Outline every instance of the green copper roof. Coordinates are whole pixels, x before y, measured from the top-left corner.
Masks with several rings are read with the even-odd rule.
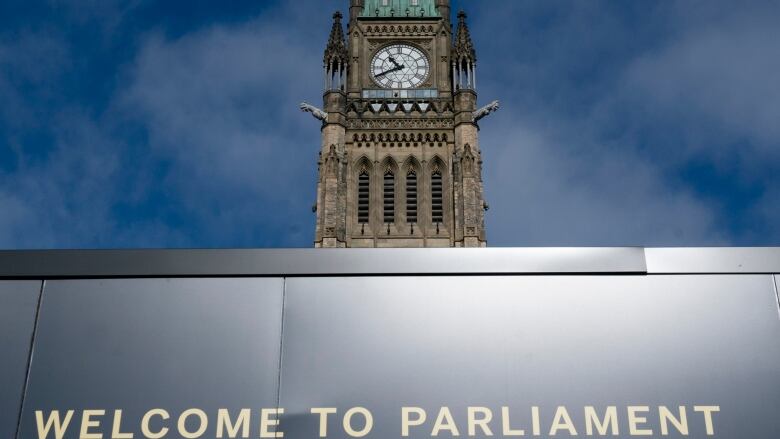
[[[441,16],[436,8],[434,0],[365,0],[365,7],[360,17],[379,17],[390,18],[388,17],[403,18],[439,17]]]

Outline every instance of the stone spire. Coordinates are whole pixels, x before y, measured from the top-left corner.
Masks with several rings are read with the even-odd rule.
[[[334,65],[340,63],[343,65],[347,65],[348,53],[343,28],[341,22],[342,16],[341,12],[336,11],[333,15],[333,24],[327,46],[324,53],[324,65],[326,68],[330,65]]]
[[[453,51],[453,58],[460,62],[469,62],[473,64],[476,63],[476,53],[466,21],[467,16],[465,12],[461,10],[458,14],[458,24]]]

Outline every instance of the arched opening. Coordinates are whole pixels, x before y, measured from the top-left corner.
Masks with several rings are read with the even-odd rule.
[[[383,183],[384,215],[383,213],[384,223],[395,223],[395,181],[393,172],[391,169],[387,169],[384,175]]]
[[[443,213],[443,184],[441,172],[437,169],[432,173],[431,180],[431,213],[432,223],[436,224],[443,223],[444,216]]]
[[[406,179],[406,215],[407,223],[417,223],[418,219],[418,215],[417,174],[413,169],[410,169],[407,174]]]
[[[358,177],[358,198],[357,209],[358,223],[363,224],[369,223],[370,213],[370,175],[366,169],[362,169]]]

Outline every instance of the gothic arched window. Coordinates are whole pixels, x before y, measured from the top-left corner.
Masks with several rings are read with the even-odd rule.
[[[431,191],[432,223],[443,223],[443,191],[442,176],[440,171],[437,170],[433,172],[431,179]]]
[[[383,199],[384,197],[384,223],[393,223],[395,220],[395,183],[393,171],[389,169],[384,173]]]
[[[370,177],[367,171],[363,169],[358,177],[358,223],[365,224],[369,223],[369,211],[370,189]]]
[[[413,169],[407,173],[406,180],[406,214],[408,223],[417,223],[418,206],[417,189],[417,176]]]

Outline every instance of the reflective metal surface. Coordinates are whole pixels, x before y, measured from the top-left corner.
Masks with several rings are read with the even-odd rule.
[[[640,248],[488,248],[484,249],[304,249],[282,250],[86,250],[64,251],[0,251],[0,278],[169,277],[228,276],[277,276],[406,274],[460,274],[487,273],[503,274],[524,273],[645,273],[644,250]]]
[[[0,438],[12,438],[15,434],[25,381],[27,366],[33,333],[36,310],[42,282],[31,281],[23,282],[4,281],[0,283]]]
[[[763,247],[740,248],[731,247],[729,248],[649,248],[645,249],[648,273],[658,274],[667,273],[765,273],[769,274],[780,272],[780,247]]]
[[[280,405],[287,410],[281,424],[287,438],[317,437],[319,417],[309,414],[310,407],[333,407],[339,411],[330,417],[328,438],[345,438],[341,417],[349,407],[363,406],[373,412],[373,437],[401,437],[401,406],[419,407],[427,411],[428,420],[408,433],[413,438],[430,437],[440,406],[449,407],[462,436],[466,436],[468,405],[491,408],[494,418],[490,425],[495,435],[502,435],[501,406],[510,407],[513,428],[523,428],[530,437],[532,406],[539,406],[542,436],[549,432],[557,406],[566,406],[579,435],[584,436],[584,406],[594,406],[602,413],[609,405],[618,407],[620,438],[629,438],[627,406],[650,406],[644,427],[660,438],[659,406],[686,406],[691,437],[706,437],[704,416],[692,407],[718,405],[721,411],[713,415],[714,438],[780,438],[780,385],[780,325],[771,275],[656,276],[408,277],[380,278],[299,278],[287,280]],[[357,417],[356,427],[362,427],[362,418]]]
[[[142,415],[152,408],[164,408],[170,412],[174,430],[177,416],[183,410],[196,407],[216,414],[217,408],[275,407],[277,399],[283,281],[279,279],[149,279],[129,280],[47,281],[42,302],[20,438],[37,438],[35,411],[100,409],[107,410],[100,426],[89,430],[111,438],[113,409],[123,409],[122,432],[133,432],[136,438],[143,437],[139,428]],[[65,438],[78,438],[81,418],[76,417]]]
[[[561,406],[566,408],[578,435],[587,437],[585,406],[603,415],[608,406],[616,407],[620,433],[610,437],[630,437],[632,409],[649,407],[641,424],[655,436],[663,436],[660,406],[686,409],[690,437],[704,437],[712,427],[719,438],[780,438],[780,366],[780,300],[777,289],[780,249],[526,248],[522,249],[254,250],[185,250],[0,252],[0,278],[50,278],[43,292],[19,438],[37,438],[35,410],[78,411],[63,437],[96,437],[82,434],[84,410],[103,409],[99,426],[86,429],[107,438],[128,439],[111,431],[113,410],[123,409],[122,431],[141,439],[142,414],[157,407],[170,411],[171,420],[156,419],[155,429],[165,424],[177,438],[177,417],[191,407],[206,411],[210,424],[202,437],[216,437],[217,410],[228,409],[235,420],[239,409],[252,409],[250,437],[258,437],[261,408],[284,407],[280,428],[287,438],[317,437],[319,417],[309,412],[317,406],[337,409],[329,418],[329,438],[347,438],[342,418],[349,408],[362,407],[374,414],[372,437],[402,437],[402,406],[425,411],[428,419],[410,427],[409,437],[432,437],[435,422],[446,406],[462,436],[469,436],[468,407],[490,410],[493,436],[503,435],[503,406],[511,413],[511,428],[524,428],[526,437],[548,437]],[[25,375],[40,281],[0,283],[0,437],[13,437]],[[707,427],[698,406],[719,406]],[[539,407],[539,434],[534,433],[532,407]],[[364,422],[359,414],[351,425],[360,429]]]

